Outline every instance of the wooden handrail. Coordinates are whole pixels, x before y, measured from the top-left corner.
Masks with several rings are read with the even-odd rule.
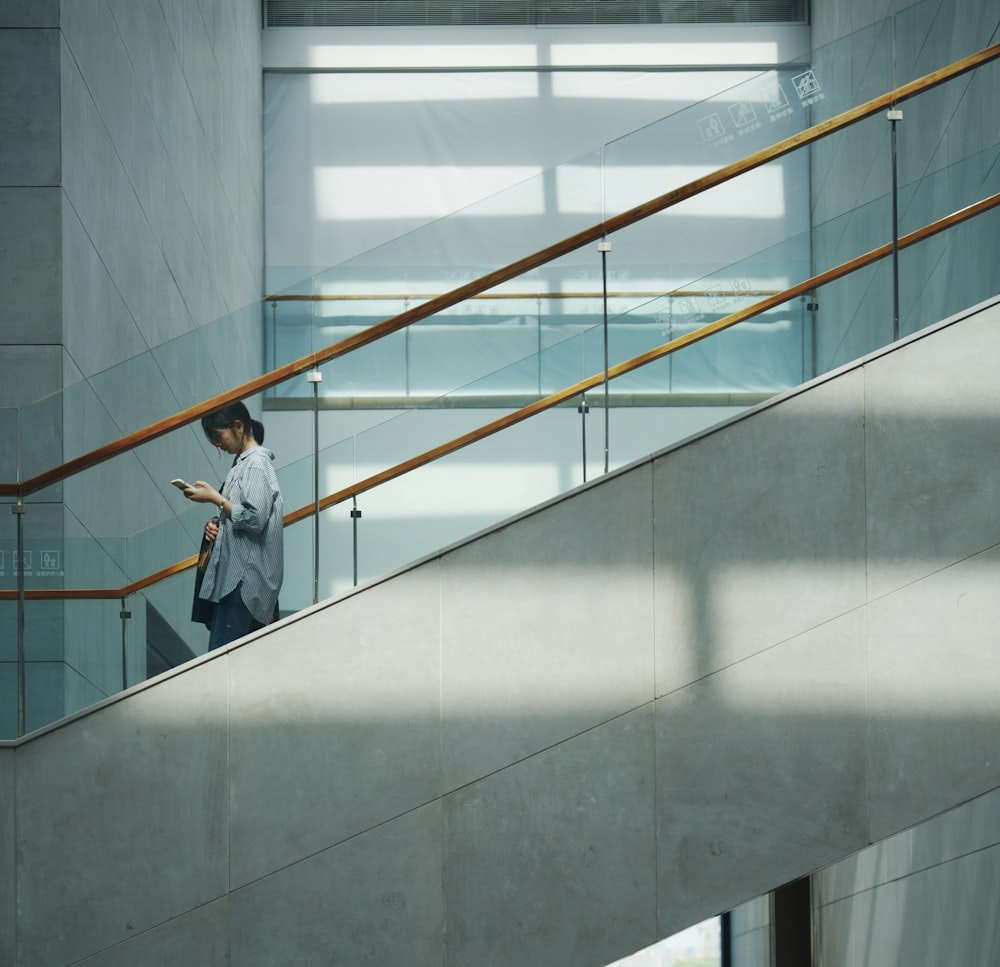
[[[612,379],[630,372],[805,294],[890,256],[893,250],[893,243],[886,243],[868,252],[728,315],[609,368],[607,378]],[[603,371],[556,392],[548,395],[494,421],[329,495],[318,502],[322,511],[502,431],[602,384],[606,376]],[[198,559],[196,554],[146,577],[117,589],[32,589],[25,592],[26,598],[40,600],[69,599],[116,599],[128,596],[193,567]],[[1000,192],[898,238],[897,249],[903,250],[1000,206]],[[317,511],[312,503],[284,515],[285,528],[310,517]],[[17,592],[0,590],[0,600],[14,600]]]
[[[691,182],[623,212],[512,263],[411,308],[369,328],[291,362],[146,427],[19,483],[0,483],[0,496],[25,497],[193,422],[233,401],[258,393],[500,285],[516,277],[794,151],[890,107],[962,75],[1000,57],[1000,44],[995,44],[868,101]]]

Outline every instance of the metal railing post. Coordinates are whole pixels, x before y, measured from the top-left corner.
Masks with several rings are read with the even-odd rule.
[[[607,268],[607,253],[612,250],[612,243],[603,238],[598,244],[598,250],[601,254],[602,270],[603,339],[604,365],[604,472],[607,473],[609,469],[609,354]]]
[[[899,242],[898,219],[898,176],[897,153],[897,124],[903,117],[903,111],[896,109],[891,109],[886,113],[891,127],[892,230],[892,262],[893,284],[893,341],[898,340],[900,332],[899,323]]]
[[[119,616],[122,624],[121,649],[122,657],[122,689],[124,690],[128,688],[127,665],[127,622],[132,616],[131,611],[127,609],[126,602],[126,597],[122,595],[121,600],[121,607]]]
[[[358,521],[361,517],[362,513],[357,507],[357,500],[356,495],[352,497],[353,505],[350,514],[352,520],[353,542],[353,583],[356,588],[358,582]]]
[[[320,471],[319,448],[319,417],[318,394],[319,384],[322,380],[322,373],[317,367],[307,373],[307,381],[312,384],[313,396],[313,490],[314,504],[313,527],[313,604],[318,603],[320,536],[319,532],[320,522],[320,490],[319,481]]]

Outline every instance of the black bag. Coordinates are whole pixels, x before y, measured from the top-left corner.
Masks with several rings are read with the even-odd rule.
[[[198,623],[202,623],[211,631],[215,612],[215,603],[199,597],[205,570],[212,548],[212,543],[203,535],[195,576],[194,595],[193,599],[191,621]]]

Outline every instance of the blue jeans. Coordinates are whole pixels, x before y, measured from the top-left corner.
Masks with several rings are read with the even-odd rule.
[[[239,584],[236,589],[225,596],[216,605],[208,647],[209,651],[222,647],[264,626],[256,620],[243,602],[241,596],[241,587]]]

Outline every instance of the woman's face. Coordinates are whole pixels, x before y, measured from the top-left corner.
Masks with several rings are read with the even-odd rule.
[[[242,452],[245,436],[245,432],[241,422],[237,420],[233,426],[213,431],[211,439],[212,444],[227,453],[236,454]]]

